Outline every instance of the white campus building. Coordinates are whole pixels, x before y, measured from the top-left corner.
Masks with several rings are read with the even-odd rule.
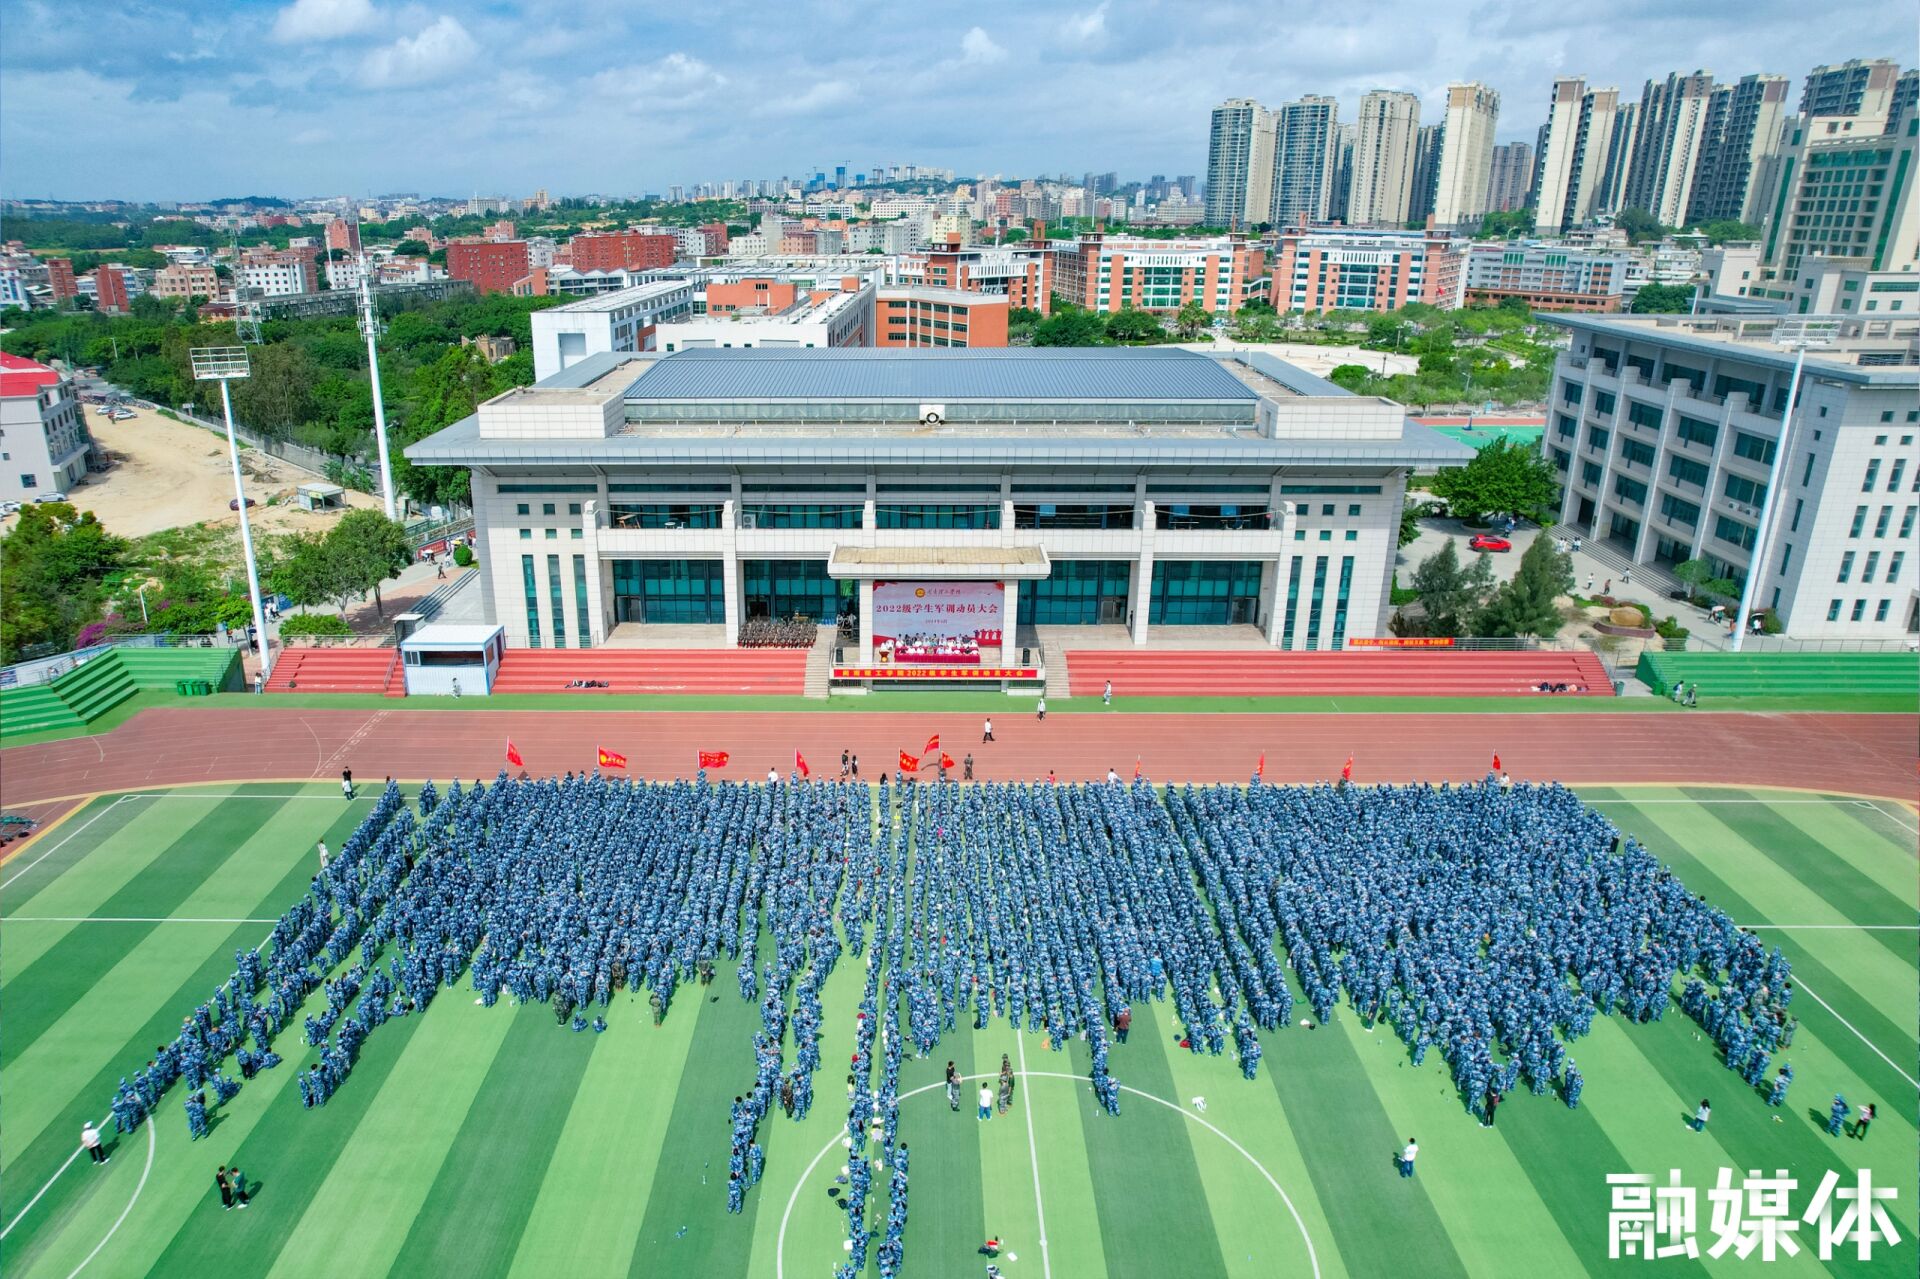
[[[748,617],[858,617],[858,660],[869,663],[894,630],[960,631],[984,645],[1015,644],[1021,625],[1126,625],[1138,644],[1158,625],[1255,627],[1276,648],[1329,650],[1384,633],[1407,472],[1465,462],[1471,450],[1409,421],[1398,403],[1355,395],[1265,355],[1149,349],[733,349],[590,356],[553,378],[494,397],[474,415],[407,449],[414,463],[470,466],[487,620],[505,625],[512,646],[581,647],[634,639],[630,629],[665,623],[713,625],[714,643],[734,643]],[[926,627],[898,621],[933,614]]]
[[[1757,556],[1763,565],[1752,606],[1773,611],[1791,638],[1896,640],[1920,631],[1920,563],[1916,563],[1916,504],[1920,498],[1920,364],[1916,360],[1920,315],[1849,316],[1835,320],[1829,344],[1809,348],[1790,436],[1782,442],[1795,350],[1775,339],[1783,317],[1541,315],[1572,332],[1572,347],[1557,363],[1542,448],[1564,476],[1563,523],[1637,563],[1666,568],[1690,559],[1706,559],[1716,575],[1744,583]]]

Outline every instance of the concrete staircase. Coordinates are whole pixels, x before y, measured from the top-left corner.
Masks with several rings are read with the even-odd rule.
[[[837,629],[829,625],[821,625],[815,643],[808,654],[803,687],[803,697],[815,699],[826,699],[830,693],[833,652],[837,637]]]
[[[1062,700],[1072,697],[1066,651],[1062,642],[1049,633],[1040,640],[1040,653],[1045,675],[1043,695],[1049,699]]]

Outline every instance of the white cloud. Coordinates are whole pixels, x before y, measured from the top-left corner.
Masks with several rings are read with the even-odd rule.
[[[727,78],[701,59],[682,52],[674,52],[651,63],[612,68],[593,75],[590,83],[594,91],[634,110],[667,111],[691,105],[728,83]]]
[[[1096,46],[1104,43],[1107,36],[1106,20],[1109,4],[1105,0],[1089,12],[1071,14],[1061,25],[1061,36],[1069,43],[1085,46]]]
[[[367,29],[375,23],[377,16],[369,0],[297,0],[277,15],[272,32],[273,39],[284,44],[335,39]]]
[[[828,110],[846,104],[856,96],[852,85],[840,80],[828,80],[816,83],[802,93],[784,98],[771,100],[768,105],[773,112],[792,115],[808,115]]]
[[[402,87],[429,82],[445,77],[470,62],[478,52],[478,46],[462,24],[450,15],[444,15],[413,37],[402,37],[391,44],[371,51],[362,65],[361,78],[369,86],[391,86]]]
[[[1007,56],[1007,50],[995,42],[982,27],[976,26],[966,32],[961,42],[962,55],[965,62],[975,64],[985,64],[999,62]]]

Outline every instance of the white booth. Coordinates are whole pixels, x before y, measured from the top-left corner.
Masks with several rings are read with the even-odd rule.
[[[400,643],[407,695],[489,695],[506,647],[503,626],[487,624],[431,624],[414,631]]]

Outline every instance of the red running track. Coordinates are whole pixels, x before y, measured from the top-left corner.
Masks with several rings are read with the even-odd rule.
[[[1130,777],[1136,761],[1155,780],[1245,781],[1263,752],[1269,782],[1332,780],[1351,754],[1355,781],[1468,780],[1483,776],[1495,751],[1516,779],[1586,783],[1695,783],[1800,787],[1913,801],[1920,716],[1893,715],[1696,713],[1362,714],[1056,714],[1043,724],[1016,703],[994,718],[997,742],[982,745],[978,718],[952,713],[694,713],[599,711],[350,710],[274,708],[270,702],[258,709],[148,708],[107,734],[0,750],[0,795],[9,807],[101,791],[246,780],[332,779],[349,765],[359,780],[494,777],[510,737],[535,775],[591,769],[599,745],[628,756],[631,775],[658,778],[691,775],[696,749],[730,751],[731,766],[711,776],[754,781],[776,766],[784,777],[798,748],[820,778],[835,775],[843,746],[859,754],[865,778],[892,771],[901,749],[917,754],[934,731],[956,761],[972,751],[980,779],[1036,779],[1053,768],[1063,780],[1099,778],[1111,767]]]

